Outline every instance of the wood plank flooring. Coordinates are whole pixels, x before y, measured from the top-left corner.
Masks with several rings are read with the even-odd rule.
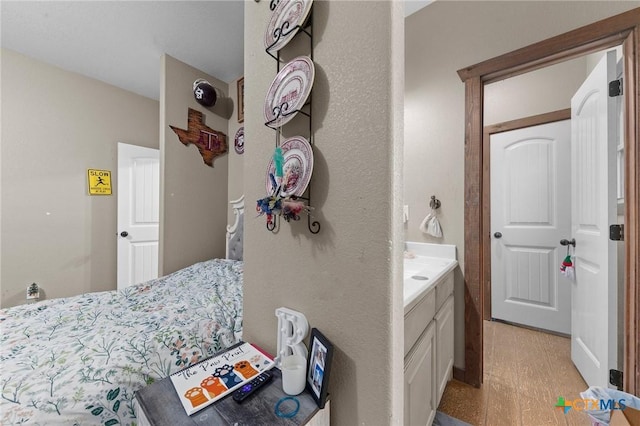
[[[455,380],[448,384],[439,407],[440,411],[475,426],[491,426],[592,425],[589,417],[584,413],[571,410],[566,414],[555,406],[559,396],[572,400],[580,397],[579,393],[588,387],[572,363],[570,357],[570,339],[554,335],[497,322],[484,321],[484,380],[482,388],[478,389]]]

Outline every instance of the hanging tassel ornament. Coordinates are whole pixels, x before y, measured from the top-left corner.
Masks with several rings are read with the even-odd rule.
[[[282,215],[284,219],[288,222],[291,220],[295,221],[300,220],[300,214],[305,213],[309,214],[313,207],[307,206],[304,202],[300,201],[287,199],[283,202]]]
[[[560,268],[561,274],[568,278],[568,279],[573,280],[575,277],[575,271],[572,260],[572,257],[569,252],[569,247],[567,247],[567,254],[562,263]]]
[[[274,153],[273,157],[275,166],[275,171],[276,171],[275,175],[278,177],[282,177],[283,175],[284,158],[282,148],[280,147],[276,147]]]
[[[259,216],[265,215],[267,219],[267,223],[270,225],[274,225],[274,216],[281,214],[282,210],[282,198],[273,196],[269,196],[264,198],[257,201],[256,210]]]
[[[283,178],[284,158],[282,148],[276,147],[273,155],[274,173],[269,173],[269,179],[271,186],[271,195],[257,201],[256,206],[256,211],[259,216],[266,216],[268,229],[272,230],[275,225],[275,217],[280,216],[288,222],[292,220],[298,222],[302,213],[309,214],[313,208],[300,201],[286,193],[286,180],[283,184]]]
[[[284,159],[283,152],[281,147],[276,147],[273,155],[273,159],[275,168],[275,176],[278,178],[282,178],[283,174]]]
[[[270,173],[269,176],[271,184],[272,191],[272,195],[276,195],[278,192],[278,186],[277,182],[273,173]]]

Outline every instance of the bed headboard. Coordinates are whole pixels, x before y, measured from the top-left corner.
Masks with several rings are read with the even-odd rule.
[[[235,220],[233,224],[227,226],[226,241],[226,259],[243,260],[243,233],[244,211],[244,194],[238,199],[230,202],[234,212]]]

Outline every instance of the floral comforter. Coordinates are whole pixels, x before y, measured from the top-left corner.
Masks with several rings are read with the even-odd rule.
[[[164,277],[119,291],[92,293],[75,297],[51,300],[0,310],[0,425],[22,424],[37,425],[53,424],[70,425],[136,425],[134,391],[235,343],[238,339],[242,324],[242,262],[217,259],[196,264]]]

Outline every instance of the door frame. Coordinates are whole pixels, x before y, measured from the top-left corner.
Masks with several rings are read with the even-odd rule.
[[[483,192],[486,179],[483,151],[483,118],[484,84],[518,75],[584,55],[607,49],[619,45],[623,46],[625,88],[624,92],[625,176],[625,236],[624,371],[624,391],[633,394],[640,392],[640,270],[638,259],[640,254],[640,122],[637,118],[640,101],[640,51],[640,7],[624,13],[602,20],[511,52],[458,70],[458,75],[465,84],[465,201],[464,250],[465,258],[464,275],[465,362],[464,381],[477,387],[481,386],[483,374],[483,316],[484,298],[482,282],[485,273],[484,268],[487,252],[483,243],[489,231],[485,226],[484,216],[487,208]]]

